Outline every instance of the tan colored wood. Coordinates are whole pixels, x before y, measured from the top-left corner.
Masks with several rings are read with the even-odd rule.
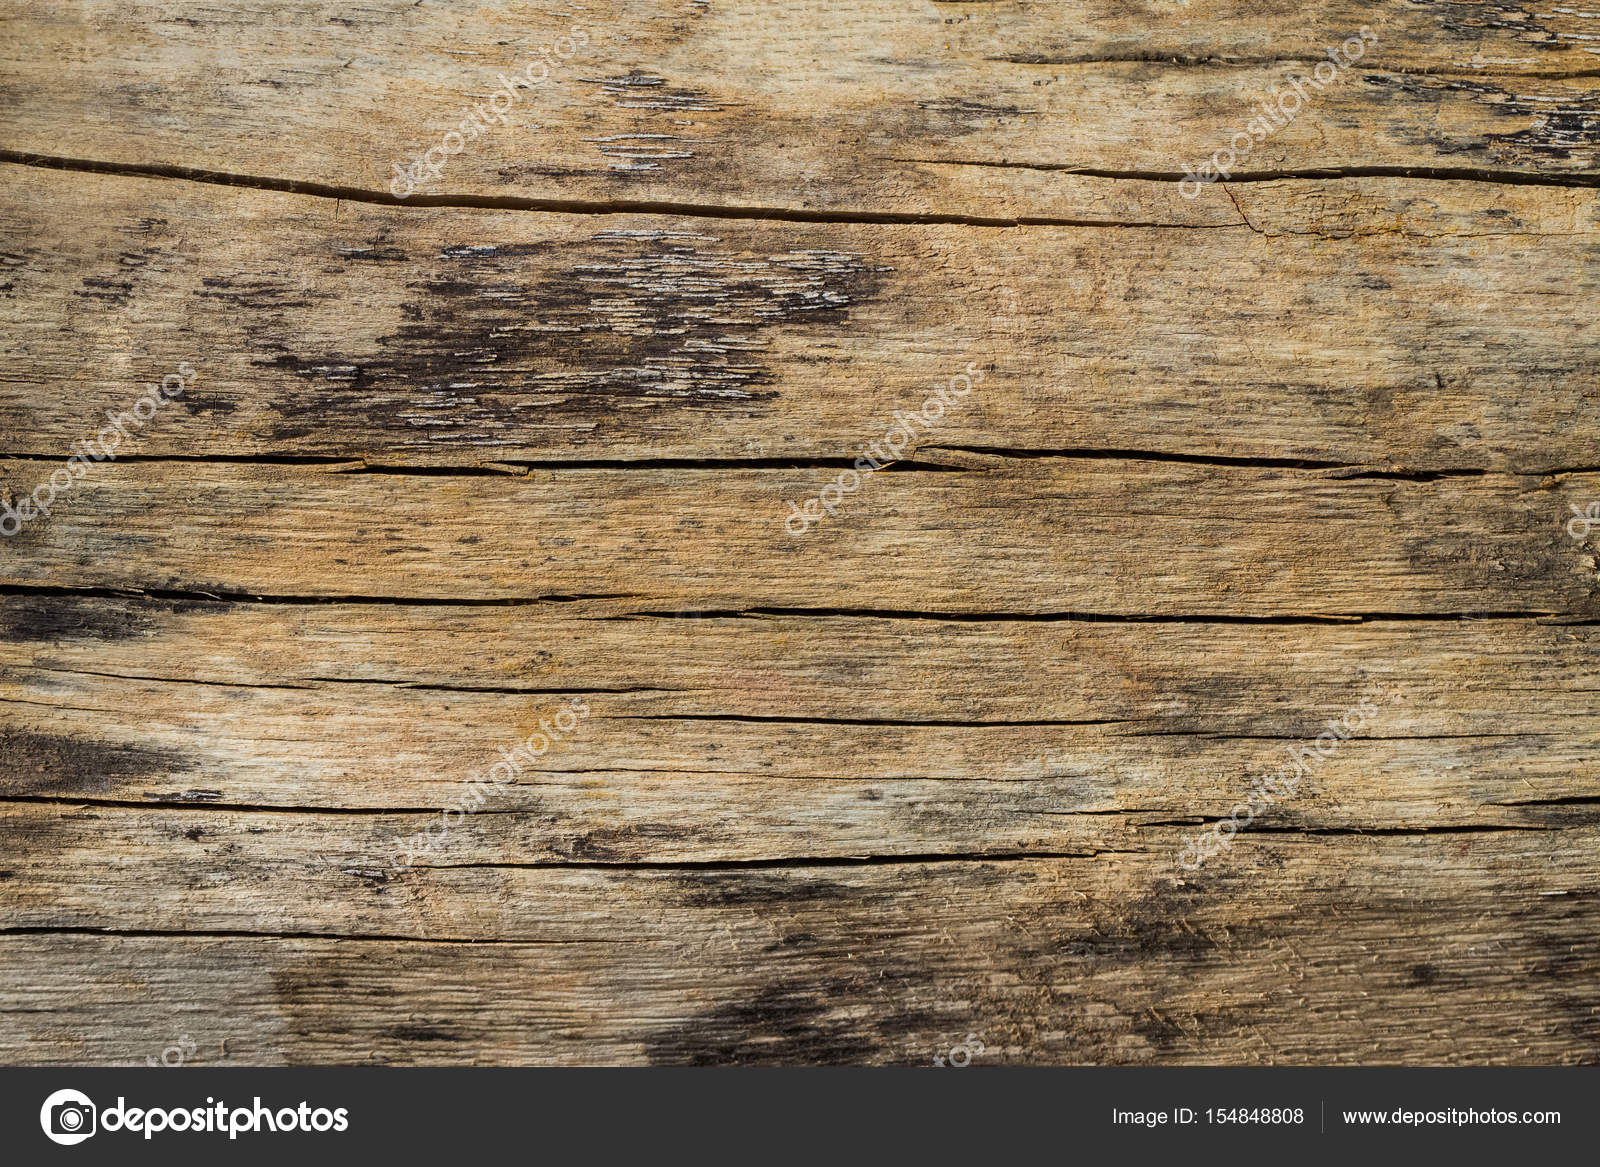
[[[0,936],[0,1010],[23,1019],[13,1055],[44,1064],[140,1060],[178,1034],[191,1033],[207,1061],[534,1064],[734,1062],[905,1062],[923,1064],[968,1033],[980,1034],[992,1063],[1506,1063],[1587,1061],[1595,1040],[1593,899],[1598,849],[1593,829],[1358,837],[1251,837],[1247,852],[1178,884],[1156,852],[1018,861],[671,871],[497,868],[418,869],[393,882],[307,867],[284,854],[302,836],[287,820],[253,836],[212,816],[124,834],[127,813],[63,818],[26,860],[40,903],[27,918],[62,932]],[[284,926],[328,932],[328,938],[256,936]],[[182,827],[223,829],[190,839]],[[109,831],[121,850],[91,840]]]
[[[367,685],[373,693],[491,694],[539,703],[582,692],[631,714],[866,720],[930,724],[1122,722],[1233,733],[1289,733],[1351,703],[1350,693],[1368,684],[1417,694],[1392,711],[1412,733],[1537,732],[1593,713],[1594,623],[1530,619],[1394,620],[1308,624],[1112,621],[871,615],[679,615],[633,598],[506,606],[236,602],[28,594],[0,596],[0,666],[16,684],[35,674],[39,685],[127,681],[288,690],[313,695],[337,685]]]
[[[1262,99],[1368,25],[1370,51],[1251,156],[1253,172],[1374,166],[1473,168],[1571,177],[1595,170],[1595,15],[1578,7],[1403,2],[1263,6],[1231,2],[1157,3],[1135,11],[1112,0],[1054,3],[837,5],[800,0],[753,5],[501,2],[463,7],[385,0],[351,9],[317,0],[275,6],[269,20],[256,5],[225,0],[200,11],[166,2],[93,7],[48,3],[14,14],[1,71],[10,78],[14,150],[136,164],[175,165],[386,192],[396,164],[432,147],[513,73],[548,51],[570,54],[496,126],[451,158],[436,187],[447,194],[915,213],[1078,216],[1084,203],[1054,180],[1065,169],[1176,173],[1218,149],[1257,116]],[[582,48],[557,42],[578,27],[590,37]]]
[[[806,534],[786,531],[791,505],[817,495],[838,476],[835,470],[568,470],[477,476],[345,473],[314,467],[123,461],[101,463],[7,543],[0,584],[155,589],[261,595],[502,600],[583,595],[624,598],[645,609],[839,608],[888,611],[1284,616],[1356,613],[1453,614],[1468,611],[1593,614],[1600,610],[1593,547],[1568,536],[1569,510],[1600,494],[1600,475],[1578,474],[1549,479],[1489,475],[1414,482],[1303,471],[1145,463],[1070,459],[1035,459],[986,470],[879,472]],[[0,461],[0,476],[18,496],[49,478],[52,463]]]
[[[40,597],[7,604],[0,695],[11,707],[4,795],[72,804],[123,802],[340,811],[308,820],[312,851],[360,868],[390,863],[394,841],[432,824],[502,757],[576,697],[591,713],[576,731],[494,787],[480,814],[452,828],[448,862],[745,861],[831,857],[1083,850],[1130,846],[1148,823],[1218,819],[1370,694],[1382,712],[1315,768],[1305,787],[1264,817],[1271,830],[1539,827],[1594,789],[1595,697],[1582,682],[1593,660],[1594,627],[1510,621],[1341,625],[1125,625],[788,617],[680,619],[555,615],[539,609],[178,604]]]
[[[63,457],[150,384],[192,361],[198,380],[125,448],[149,456],[324,456],[402,465],[554,460],[854,458],[971,363],[988,377],[916,445],[984,449],[1144,451],[1202,457],[1286,459],[1424,470],[1495,467],[1539,472],[1600,465],[1600,418],[1592,407],[1597,375],[1596,195],[1590,191],[1382,179],[1254,184],[1208,191],[1206,201],[1165,200],[1158,184],[1091,179],[1135,199],[1134,229],[775,223],[661,216],[557,215],[450,208],[391,208],[174,181],[119,178],[10,166],[0,204],[8,286],[0,319],[17,352],[0,390],[0,453]]]
[[[990,1064],[1574,1064],[1600,1061],[1597,803],[1600,539],[1600,467],[1597,138],[1600,15],[1494,4],[1059,0],[593,4],[45,3],[9,11],[0,30],[0,345],[0,1064],[136,1063],[189,1040],[198,1064],[921,1064],[973,1033]],[[1367,25],[1363,58],[1210,186],[1175,181],[1257,118],[1262,98]],[[519,64],[563,34],[549,77],[417,190],[390,184]],[[960,373],[974,381],[803,537],[784,520]],[[91,468],[80,445],[169,373],[189,382]],[[466,783],[579,705],[560,741],[475,794]],[[1305,777],[1252,810],[1251,791],[1300,756]],[[77,453],[47,516],[12,515]],[[1240,820],[1226,850],[1188,860]]]

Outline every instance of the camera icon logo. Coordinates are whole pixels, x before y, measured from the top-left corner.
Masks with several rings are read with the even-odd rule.
[[[95,1134],[97,1126],[97,1110],[94,1103],[86,1095],[74,1090],[67,1089],[54,1092],[45,1101],[41,1109],[40,1120],[45,1135],[55,1143],[63,1145],[74,1145],[82,1142]]]

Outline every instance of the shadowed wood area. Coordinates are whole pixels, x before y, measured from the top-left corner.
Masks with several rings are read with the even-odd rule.
[[[138,1064],[184,1033],[199,1064],[567,1065],[918,1064],[973,1033],[988,1064],[1600,1064],[1600,14],[1493,3],[968,2],[559,4],[221,3],[44,3],[5,14],[0,44],[0,716],[0,1064]],[[1316,69],[1292,118],[1266,120],[1225,181],[1179,183]],[[414,166],[453,131],[437,176]]]

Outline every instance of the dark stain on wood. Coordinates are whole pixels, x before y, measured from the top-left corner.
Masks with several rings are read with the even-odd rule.
[[[391,1027],[383,1031],[382,1035],[396,1041],[407,1042],[461,1042],[467,1040],[466,1035],[448,1030],[436,1025],[411,1024]]]
[[[1531,826],[1554,830],[1591,825],[1600,820],[1600,799],[1591,801],[1565,802],[1561,801],[1549,802],[1532,801],[1513,805],[1519,819]]]
[[[27,267],[29,262],[27,256],[17,252],[0,252],[0,297],[9,298],[14,296],[16,287],[12,277]]]
[[[1409,984],[1420,987],[1424,987],[1434,984],[1439,978],[1439,971],[1434,965],[1427,963],[1419,963],[1412,967],[1409,977]]]
[[[1412,4],[1433,10],[1438,28],[1452,40],[1468,45],[1482,43],[1485,33],[1509,34],[1517,42],[1536,49],[1560,49],[1567,46],[1563,43],[1575,39],[1555,25],[1561,16],[1547,11],[1542,12],[1524,2],[1502,3],[1484,3],[1461,0],[1412,0]]]
[[[315,301],[331,299],[329,294],[311,292],[300,283],[266,278],[248,278],[228,276],[208,276],[201,279],[202,288],[193,294],[200,298],[217,300],[248,313],[271,312],[310,307]]]
[[[192,761],[171,752],[122,743],[115,743],[26,731],[0,731],[0,756],[6,763],[0,778],[0,793],[11,795],[75,795],[104,794],[123,784],[193,770]]]
[[[884,271],[860,254],[815,250],[759,255],[726,251],[713,236],[673,231],[599,232],[581,249],[555,244],[462,244],[443,248],[429,277],[407,285],[415,296],[401,308],[405,319],[370,352],[298,352],[285,346],[283,321],[248,325],[263,353],[256,365],[283,371],[308,385],[311,393],[278,401],[273,441],[305,436],[330,414],[355,419],[406,444],[474,444],[549,412],[606,420],[620,399],[666,406],[745,409],[772,395],[760,388],[775,379],[763,362],[763,334],[778,327],[841,328],[854,308],[877,295]],[[271,281],[210,277],[206,294],[273,315],[306,302],[300,289]]]
[[[711,129],[703,115],[722,113],[731,104],[699,88],[671,85],[666,78],[634,69],[626,74],[579,80],[596,87],[595,96],[601,102],[632,113],[630,132],[614,132],[585,138],[606,163],[603,169],[586,173],[625,184],[641,178],[658,178],[664,166],[691,163],[699,152],[716,158],[722,151],[706,147],[711,144]]]
[[[711,908],[808,902],[835,902],[860,900],[861,889],[827,879],[781,875],[757,871],[742,872],[691,873],[682,877],[679,885],[683,903],[690,907]]]
[[[1010,119],[1037,116],[1039,111],[1011,105],[998,105],[958,98],[941,98],[919,102],[916,106],[927,124],[919,128],[919,132],[935,139],[957,136],[993,129],[996,124]],[[905,133],[903,121],[899,133]]]
[[[1534,937],[1536,955],[1525,971],[1528,979],[1558,1012],[1577,1051],[1570,1064],[1600,1065],[1600,985],[1593,972],[1600,967],[1600,940],[1593,923],[1600,900],[1600,888],[1570,889],[1557,896],[1541,896],[1536,906],[1524,902],[1514,905],[1512,913]]]
[[[52,643],[66,641],[121,642],[152,634],[168,619],[196,610],[222,616],[234,605],[225,601],[174,601],[145,598],[127,600],[104,597],[38,595],[24,599],[13,597],[0,604],[0,643]]]
[[[470,1004],[459,1005],[460,1016],[440,1015],[438,1002],[427,1012],[419,1012],[413,999],[392,988],[442,975],[471,985],[480,974],[470,955],[450,955],[451,973],[436,967],[437,954],[351,946],[305,955],[274,968],[271,974],[273,1001],[296,1031],[312,1034],[336,1032],[354,1002],[374,1012],[371,1037],[383,1062],[397,1064],[438,1056],[438,1048],[470,1043],[479,1048],[491,1041],[493,1025],[483,1025],[481,1012]],[[322,1059],[309,1051],[290,1058],[289,1064],[315,1064]],[[488,966],[496,966],[495,958],[487,953],[480,959]]]
[[[1529,122],[1525,127],[1505,133],[1484,134],[1482,142],[1455,138],[1433,128],[1434,118],[1418,115],[1413,140],[1445,155],[1462,154],[1506,164],[1536,167],[1541,158],[1583,162],[1591,160],[1600,144],[1600,105],[1593,93],[1551,87],[1546,94],[1537,93],[1541,83],[1530,82],[1521,87],[1528,92],[1516,93],[1487,82],[1446,77],[1368,74],[1365,82],[1417,103],[1436,108],[1455,97],[1464,96],[1500,116]]]
[[[859,977],[807,975],[807,970],[771,970],[776,982],[714,1005],[683,1023],[667,1027],[647,1037],[644,1053],[651,1065],[717,1065],[772,1064],[847,1065],[881,1061],[886,1051],[922,1048],[953,1026],[928,1008],[903,1004],[910,1000],[929,1001],[939,999],[932,978],[925,974],[880,963],[868,965]]]
[[[1217,958],[1219,950],[1215,942],[1187,923],[1217,880],[1196,876],[1180,887],[1169,883],[1155,883],[1145,893],[1126,902],[1107,906],[1088,929],[1058,939],[1082,959],[1114,965],[1139,967],[1149,963],[1177,963],[1191,967]]]
[[[234,413],[238,407],[238,402],[223,396],[202,390],[198,392],[191,387],[186,389],[181,396],[176,399],[190,416],[211,415],[225,416]]]
[[[132,300],[133,284],[129,281],[112,277],[84,277],[81,282],[83,288],[75,294],[83,298],[100,301],[114,308],[123,308]]]
[[[585,830],[574,837],[555,840],[550,844],[556,853],[569,860],[584,862],[632,861],[650,855],[655,844],[663,841],[678,842],[692,836],[693,832],[671,824],[636,823],[610,827],[597,827]]]
[[[1487,595],[1509,580],[1553,586],[1566,592],[1575,610],[1592,611],[1600,594],[1590,556],[1562,530],[1562,522],[1568,514],[1558,492],[1529,490],[1507,497],[1495,521],[1471,524],[1437,522],[1423,535],[1405,538],[1401,549],[1408,564],[1420,577],[1442,580],[1471,593]],[[1386,500],[1398,514],[1419,513],[1451,507],[1453,496],[1443,482],[1397,484]]]

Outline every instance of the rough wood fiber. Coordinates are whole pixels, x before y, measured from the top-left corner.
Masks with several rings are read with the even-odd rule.
[[[1145,821],[1224,816],[1258,774],[1272,772],[1367,692],[1394,693],[1377,721],[1318,767],[1315,783],[1271,816],[1277,827],[1536,825],[1587,790],[1597,699],[1580,684],[1594,655],[1594,626],[1508,621],[1298,625],[1144,625],[779,616],[682,619],[518,609],[183,603],[41,597],[0,623],[0,694],[25,708],[25,728],[8,736],[5,794],[15,798],[372,812],[380,822],[327,818],[318,829],[352,832],[335,850],[358,866],[389,859],[384,840],[413,830],[575,693],[593,710],[581,733],[535,762],[479,816],[455,829],[461,856],[489,847],[500,859],[587,855],[634,863],[671,856],[700,861],[1072,847],[1135,835]]]
[[[357,7],[307,0],[276,5],[268,19],[257,4],[223,0],[199,10],[173,3],[41,3],[13,16],[3,67],[17,151],[141,165],[169,165],[386,192],[395,166],[435,144],[502,83],[579,25],[591,38],[491,131],[455,157],[432,190],[442,194],[904,213],[1077,216],[1082,188],[1058,181],[1063,171],[1179,175],[1243,130],[1273,86],[1302,75],[1365,25],[1377,39],[1359,61],[1253,153],[1246,170],[1256,174],[1324,168],[1435,167],[1584,180],[1596,169],[1595,54],[1600,18],[1578,6],[1534,6],[1449,0],[1321,3],[1159,2],[1133,7],[1111,0],[982,4],[909,0],[853,5],[797,0],[752,5],[504,2],[464,6],[380,0]]]
[[[807,535],[786,531],[790,503],[818,495],[838,471],[785,469],[584,469],[462,476],[339,472],[317,467],[155,461],[107,463],[7,542],[0,584],[194,591],[232,595],[508,600],[577,596],[631,598],[660,609],[806,608],[985,613],[1272,616],[1360,613],[1453,614],[1469,611],[1600,614],[1600,582],[1593,545],[1567,536],[1571,508],[1600,493],[1600,475],[1448,477],[1421,482],[1329,472],[1076,459],[1026,459],[987,469],[887,472],[873,475]],[[51,463],[0,460],[0,479],[20,495],[49,477]]]
[[[919,1063],[971,1032],[994,1063],[1600,1063],[1599,536],[1567,525],[1600,497],[1595,14],[1469,2],[760,4],[220,3],[46,3],[7,13],[0,41],[0,503],[17,504],[145,385],[190,362],[196,383],[0,548],[0,1063],[138,1063],[183,1036],[205,1064]],[[1360,63],[1254,151],[1235,181],[1184,198],[1173,180],[1243,127],[1263,95],[1366,24],[1376,37]],[[388,192],[393,166],[432,144],[511,67],[579,22],[590,43],[408,201]],[[969,362],[983,383],[804,538],[783,518]],[[1184,850],[1371,693],[1379,711],[1197,871]],[[589,715],[428,849],[408,848],[484,772],[576,698]]]
[[[274,848],[276,833],[191,840],[177,830],[123,843],[155,867],[101,866],[98,846],[76,856],[72,881],[35,877],[53,896],[47,918],[63,929],[0,937],[0,1005],[27,1012],[12,1055],[35,1062],[128,1061],[170,1034],[191,1033],[209,1061],[382,1063],[799,1062],[928,1062],[943,1044],[978,1031],[996,1062],[1477,1063],[1590,1061],[1599,1033],[1594,1009],[1596,837],[1592,827],[1530,833],[1255,838],[1251,857],[1175,884],[1165,855],[1111,853],[1075,858],[726,870],[428,868],[388,881],[307,868]],[[235,886],[205,886],[219,860],[239,878]],[[132,922],[107,908],[117,896],[132,901]],[[258,935],[288,925],[330,935]],[[94,935],[132,923],[165,931]]]
[[[1148,200],[1135,228],[782,223],[624,215],[551,215],[455,208],[394,210],[329,199],[10,166],[0,198],[1,319],[16,353],[0,389],[1,452],[53,455],[126,410],[137,387],[192,361],[200,376],[182,401],[141,429],[135,450],[146,455],[349,457],[396,464],[535,460],[851,458],[973,362],[988,379],[915,444],[924,447],[1121,451],[1300,460],[1427,470],[1498,467],[1537,472],[1600,465],[1600,415],[1592,408],[1600,340],[1597,196],[1591,191],[1385,179],[1247,184],[1190,205],[1159,183],[1100,181]]]

